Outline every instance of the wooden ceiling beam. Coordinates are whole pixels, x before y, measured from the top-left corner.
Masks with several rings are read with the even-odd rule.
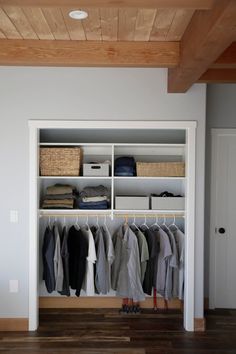
[[[124,7],[147,8],[173,8],[204,9],[206,10],[212,8],[215,0],[0,0],[0,6],[18,6],[23,7],[27,6],[32,7],[34,6],[39,7],[78,7],[76,8],[85,7],[112,7],[119,8]]]
[[[212,68],[219,68],[217,69],[224,68],[228,69],[232,68],[236,68],[236,42],[233,42],[220,56],[211,67]]]
[[[0,65],[35,66],[75,66],[88,67],[86,66],[106,67],[177,67],[179,60],[179,42],[112,42],[90,41],[61,41],[39,40],[10,40],[2,39],[0,42]]]
[[[170,69],[168,73],[168,92],[172,93],[179,92],[185,92],[190,88],[193,83],[197,82],[201,76],[216,60],[220,55],[236,38],[236,28],[235,24],[236,14],[236,0],[216,0],[216,3],[212,10],[206,11],[196,11],[182,39],[181,44],[180,63],[178,67],[174,69]]]
[[[236,69],[209,69],[202,75],[198,81],[198,83],[236,83]]]

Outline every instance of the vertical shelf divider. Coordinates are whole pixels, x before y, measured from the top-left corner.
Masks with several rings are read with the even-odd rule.
[[[114,144],[112,144],[112,153],[111,174],[112,179],[111,180],[111,220],[113,220],[114,216]]]

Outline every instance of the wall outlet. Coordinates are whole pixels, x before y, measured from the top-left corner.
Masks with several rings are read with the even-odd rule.
[[[18,223],[18,210],[10,210],[10,222],[13,223]]]
[[[18,280],[9,280],[9,292],[12,293],[18,293],[19,288],[19,284]]]

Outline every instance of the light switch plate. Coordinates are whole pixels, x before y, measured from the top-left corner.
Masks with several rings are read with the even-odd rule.
[[[12,293],[18,293],[19,288],[19,284],[18,280],[9,280],[9,292]]]
[[[10,222],[13,223],[18,223],[18,210],[10,210]]]

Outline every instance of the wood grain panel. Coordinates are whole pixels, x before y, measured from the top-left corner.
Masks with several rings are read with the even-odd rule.
[[[83,21],[83,26],[85,31],[86,39],[89,40],[101,40],[102,38],[101,29],[101,25],[100,12],[98,8],[93,8],[89,9],[87,8],[83,8],[87,13],[88,11],[88,17],[84,20]]]
[[[195,318],[194,321],[194,331],[197,332],[204,332],[206,328],[205,319],[206,318]]]
[[[209,69],[199,78],[198,83],[236,83],[236,69]]]
[[[2,8],[0,8],[0,30],[4,35],[6,38],[11,39],[19,39],[23,38],[21,36],[9,18]]]
[[[233,42],[220,56],[215,62],[215,63],[211,65],[211,68],[224,68],[228,69],[232,68],[236,68],[236,42]]]
[[[138,11],[135,29],[134,41],[148,41],[150,37],[150,34],[152,30],[156,14],[156,10],[150,9],[139,9]]]
[[[0,331],[27,331],[28,329],[28,318],[0,318]]]
[[[41,8],[33,7],[31,8],[27,7],[23,9],[23,10],[27,18],[38,37],[42,40],[53,40],[55,39],[47,22],[45,18]]]
[[[194,15],[181,41],[181,58],[180,65],[175,69],[169,70],[168,75],[168,92],[185,92],[190,88],[192,84],[198,80],[201,76],[209,67],[232,43],[236,37],[236,28],[235,24],[236,12],[236,1],[230,0],[223,0],[219,1],[216,1],[216,4],[211,11],[197,11]]]
[[[64,18],[64,22],[65,22],[67,30],[68,30],[69,36],[71,40],[86,40],[86,38],[84,28],[82,22],[83,21],[76,21],[73,19],[69,17],[69,13],[71,10],[71,8],[61,8],[62,13]]]
[[[0,42],[0,65],[24,65],[57,66],[106,66],[111,67],[115,66],[126,67],[177,67],[179,60],[179,42],[118,42],[84,41],[55,41],[15,40],[6,40],[2,39]]]
[[[2,39],[6,38],[6,37],[2,31],[0,29],[0,39]]]
[[[118,0],[120,1],[114,0],[58,0],[0,0],[0,5],[26,6],[47,7],[63,7],[61,6],[70,7],[76,7],[74,8],[83,7],[118,7],[116,6],[123,7],[148,8],[180,8],[203,9],[210,9],[214,4],[214,0]]]
[[[180,41],[186,29],[189,24],[194,13],[194,10],[184,9],[178,9],[176,12],[166,37],[166,40],[171,41]]]
[[[38,38],[31,25],[30,24],[23,11],[20,7],[5,6],[4,9],[5,12],[8,16],[18,31],[24,39],[38,39]]]
[[[112,8],[101,8],[100,11],[101,20],[101,24],[102,40],[113,41],[117,40],[118,36],[118,9]]]
[[[121,41],[130,41],[134,40],[135,29],[137,16],[137,9],[119,9],[119,18],[118,35],[118,39]]]
[[[39,297],[39,308],[90,308],[94,309],[103,308],[121,308],[122,304],[122,299],[117,297],[57,297]],[[174,299],[168,302],[168,307],[171,309],[181,309],[182,305],[181,301],[177,299]],[[139,304],[143,308],[153,308],[153,300],[150,296],[150,298],[145,298],[147,299]],[[157,307],[164,310],[165,306],[163,298],[157,298]]]
[[[43,8],[42,10],[44,15],[53,35],[56,40],[69,40],[70,38],[69,34],[66,27],[62,13],[60,9],[61,8]]]
[[[157,12],[155,21],[153,27],[150,37],[151,42],[152,41],[159,41],[166,40],[169,31],[173,21],[176,11],[175,9],[158,9]]]

